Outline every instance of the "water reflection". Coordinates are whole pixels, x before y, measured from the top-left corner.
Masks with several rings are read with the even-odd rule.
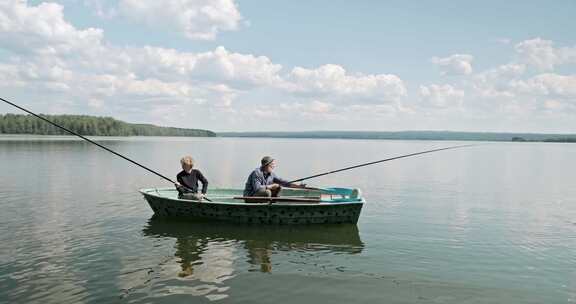
[[[360,238],[357,225],[268,226],[246,225],[211,222],[192,222],[178,221],[152,217],[143,229],[143,234],[148,237],[164,239],[175,239],[175,250],[174,255],[178,260],[178,270],[171,273],[166,273],[168,281],[175,278],[205,284],[213,284],[211,290],[227,291],[225,281],[233,278],[239,274],[251,272],[274,273],[274,267],[294,267],[290,264],[305,264],[313,262],[307,260],[311,256],[302,253],[312,253],[321,255],[352,254],[357,254],[362,252],[364,245]],[[288,258],[281,253],[291,254],[295,252],[299,253]]]
[[[194,272],[194,265],[203,265],[204,254],[217,247],[239,247],[245,249],[247,254],[247,261],[254,266],[258,267],[262,272],[272,272],[271,256],[273,252],[297,250],[302,251],[326,251],[330,253],[337,253],[356,254],[362,252],[364,245],[360,238],[357,225],[318,225],[296,226],[264,226],[209,222],[185,222],[152,217],[143,230],[143,235],[151,237],[167,237],[176,239],[176,249],[175,256],[181,259],[182,272],[178,275],[185,277]]]

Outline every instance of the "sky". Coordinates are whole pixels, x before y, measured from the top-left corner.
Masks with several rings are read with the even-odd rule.
[[[576,133],[576,1],[351,1],[158,0],[90,0],[34,1],[0,0],[0,96],[39,113],[109,116],[129,122],[226,131],[370,130],[378,131],[434,130],[502,132]],[[21,113],[5,104],[0,104],[0,113]]]

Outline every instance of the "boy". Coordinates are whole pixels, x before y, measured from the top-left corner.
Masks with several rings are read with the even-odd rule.
[[[179,193],[179,198],[200,201],[203,199],[207,191],[208,185],[208,181],[199,170],[193,169],[194,163],[194,159],[190,156],[185,156],[180,160],[181,164],[183,170],[177,174],[177,179],[178,183],[175,185]],[[202,182],[202,188],[201,193],[198,193],[198,181]]]

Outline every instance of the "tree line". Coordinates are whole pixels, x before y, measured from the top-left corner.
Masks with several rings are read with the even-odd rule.
[[[161,127],[149,124],[133,124],[120,121],[110,117],[100,117],[84,115],[51,115],[39,114],[43,117],[63,127],[82,135],[99,136],[176,136],[199,137],[213,137],[217,135],[213,132],[208,130],[196,129],[190,129],[167,127]],[[0,134],[27,134],[50,135],[69,135],[69,133],[54,126],[31,115],[11,114],[0,114]]]

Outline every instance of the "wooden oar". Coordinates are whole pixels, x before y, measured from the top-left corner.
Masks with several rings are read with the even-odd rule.
[[[328,191],[325,189],[313,187],[299,186],[282,186],[283,188],[296,189],[310,190],[321,191]]]
[[[312,199],[302,198],[280,197],[267,197],[249,196],[245,197],[244,196],[240,197],[233,197],[233,199],[243,200],[247,201],[262,202],[289,202],[310,203],[317,203],[321,202],[321,200],[316,198]]]

